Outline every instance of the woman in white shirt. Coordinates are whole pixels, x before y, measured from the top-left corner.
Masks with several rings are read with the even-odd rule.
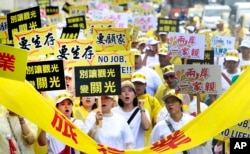
[[[163,97],[167,110],[169,114],[166,119],[161,121],[156,124],[152,131],[150,139],[150,144],[152,144],[158,141],[159,140],[164,138],[171,134],[176,130],[178,130],[193,119],[194,117],[188,114],[184,113],[182,108],[183,104],[183,99],[181,94],[177,94],[174,89],[172,89],[165,95]],[[206,143],[205,143],[201,145],[193,148],[186,151],[180,152],[180,154],[186,154],[184,153],[193,154],[212,154],[212,149],[208,149],[205,147]]]
[[[144,143],[144,131],[150,129],[150,123],[151,125],[149,112],[143,107],[143,101],[137,99],[134,84],[130,81],[127,80],[123,82],[121,87],[122,89],[121,95],[119,97],[118,102],[119,106],[113,108],[112,111],[121,115],[126,119],[129,124],[130,127],[136,142],[135,148],[143,148],[145,144]]]
[[[90,113],[85,122],[88,125],[94,122],[94,124],[92,128],[89,133],[89,134],[97,143],[105,145],[118,149],[118,150],[133,149],[135,144],[134,138],[130,129],[129,126],[124,118],[120,115],[111,111],[112,106],[114,102],[113,97],[114,96],[105,95],[107,96],[101,96],[101,111],[93,112]],[[100,126],[100,119],[102,119],[101,124]]]

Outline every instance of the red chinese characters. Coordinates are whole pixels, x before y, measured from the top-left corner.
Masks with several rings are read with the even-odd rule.
[[[110,147],[105,147],[104,145],[98,144],[99,148],[97,149],[98,151],[103,153],[104,154],[124,154],[125,153],[124,150],[120,150]]]
[[[14,63],[15,65],[15,61],[16,59],[14,55],[8,53],[0,52],[0,68],[4,71],[9,71],[14,72],[15,67]]]
[[[57,131],[62,133],[63,136],[70,138],[76,143],[78,143],[77,138],[77,134],[73,131],[77,128],[69,122],[68,122],[65,117],[61,115],[57,112],[56,111],[53,119],[51,123],[51,124],[54,129],[55,127]]]
[[[191,138],[187,137],[184,133],[183,131],[178,130],[173,133],[173,134],[168,136],[161,140],[153,144],[153,147],[152,145],[151,150],[155,151],[156,152],[161,153],[165,152],[170,149],[174,149],[178,148],[179,145],[184,144],[190,142],[191,142]]]

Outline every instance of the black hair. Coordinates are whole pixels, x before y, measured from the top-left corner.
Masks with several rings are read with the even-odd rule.
[[[133,101],[133,105],[134,107],[138,106],[138,100],[136,96]],[[119,98],[118,101],[118,105],[121,107],[125,106],[124,105],[124,101],[123,103],[122,99]]]
[[[91,110],[93,110],[97,108],[97,99],[95,97],[95,102],[92,107]],[[79,106],[83,106],[82,97],[81,95],[80,100]]]

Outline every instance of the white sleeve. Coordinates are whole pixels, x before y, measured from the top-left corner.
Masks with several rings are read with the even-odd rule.
[[[95,125],[96,121],[96,113],[93,111],[91,111],[87,117],[84,122],[84,124],[83,128],[82,128],[85,133],[89,133],[89,132],[94,125]]]
[[[171,134],[172,133],[169,129],[165,121],[166,120],[163,120],[161,121],[155,125],[151,133],[149,141],[149,144],[152,144],[165,137]]]

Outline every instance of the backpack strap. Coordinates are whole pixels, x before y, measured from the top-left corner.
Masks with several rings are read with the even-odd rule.
[[[132,114],[128,120],[127,123],[130,124],[130,123],[133,119],[139,110],[139,108],[137,107]]]
[[[229,85],[232,85],[232,83],[228,77],[222,72],[223,73],[221,73],[223,78],[227,81]]]

